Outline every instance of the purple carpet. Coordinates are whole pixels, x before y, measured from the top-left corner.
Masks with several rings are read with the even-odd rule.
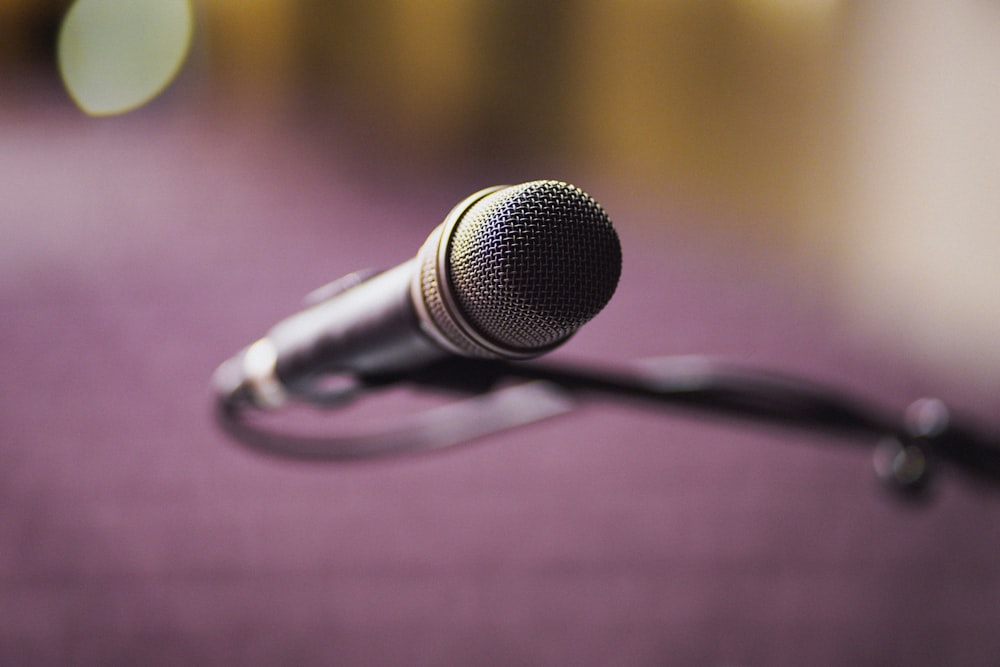
[[[944,474],[929,503],[909,507],[877,486],[867,449],[826,437],[608,404],[427,456],[339,466],[280,461],[249,452],[220,433],[211,420],[208,381],[216,365],[294,310],[305,292],[355,268],[390,266],[411,256],[452,205],[481,186],[538,178],[570,179],[601,200],[619,227],[625,256],[622,283],[610,306],[557,354],[564,358],[619,362],[658,355],[703,353],[829,381],[896,408],[933,393],[988,421],[995,401],[847,337],[795,276],[717,237],[690,232],[691,211],[636,204],[625,191],[575,173],[428,174],[410,182],[356,169],[351,156],[309,142],[148,115],[98,121],[63,114],[5,113],[0,124],[0,346],[0,504],[0,665],[812,665],[1000,665],[1000,497]]]

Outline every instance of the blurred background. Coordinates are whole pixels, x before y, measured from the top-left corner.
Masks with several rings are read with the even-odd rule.
[[[617,364],[649,356],[706,354],[831,382],[900,412],[928,394],[1000,429],[1000,261],[1000,78],[1000,3],[995,0],[88,0],[0,0],[0,581],[0,664],[448,664],[937,665],[1000,664],[998,498],[958,475],[935,479],[928,502],[907,506],[875,487],[869,442],[853,449],[822,435],[760,429],[603,404],[451,452],[355,466],[298,465],[253,455],[224,437],[211,421],[208,384],[213,368],[298,307],[301,295],[347,272],[406,260],[457,201],[486,186],[545,177],[573,182],[602,202],[623,238],[623,278],[609,306],[555,354]],[[365,406],[379,419],[413,403],[394,395]]]
[[[1000,165],[1000,87],[995,80],[1000,62],[1000,7],[992,0],[854,2],[847,0],[710,0],[549,2],[245,0],[200,0],[191,4],[193,28],[152,16],[162,32],[191,33],[173,80],[143,113],[208,115],[222,121],[220,128],[269,128],[334,143],[363,169],[404,184],[434,173],[500,173],[513,164],[562,164],[611,182],[632,202],[671,200],[704,212],[696,224],[794,263],[852,329],[887,341],[922,359],[992,385],[1000,364],[994,333],[1000,318],[1000,264],[992,259],[1000,243],[1000,191],[992,183]],[[0,91],[5,106],[32,96],[55,106],[68,103],[55,56],[61,23],[71,3],[58,0],[4,0],[0,6]],[[106,42],[109,29],[134,34],[135,25],[95,21],[94,40]],[[124,46],[122,60],[142,60],[142,46]]]

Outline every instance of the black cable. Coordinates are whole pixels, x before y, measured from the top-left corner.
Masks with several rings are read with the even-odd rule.
[[[406,376],[352,378],[349,384],[327,391],[320,378],[288,388],[293,399],[320,407],[336,406],[391,385],[408,384],[418,388],[445,391],[465,398],[450,405],[400,419],[367,433],[334,437],[310,437],[272,431],[254,421],[248,403],[221,396],[216,409],[219,422],[232,437],[261,452],[306,460],[352,460],[438,449],[567,412],[578,404],[596,399],[626,400],[654,406],[663,406],[834,435],[870,446],[889,442],[891,456],[883,471],[889,482],[909,490],[923,488],[931,461],[947,461],[975,478],[1000,488],[1000,442],[958,422],[940,402],[926,401],[922,405],[937,405],[929,422],[926,410],[897,417],[845,393],[800,379],[691,358],[660,359],[657,367],[614,369],[565,364],[479,360],[454,357],[435,363]]]

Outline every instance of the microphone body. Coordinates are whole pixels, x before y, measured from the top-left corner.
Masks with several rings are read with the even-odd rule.
[[[384,374],[402,371],[428,363],[446,354],[444,349],[430,340],[421,330],[419,319],[411,297],[411,287],[418,263],[416,257],[398,266],[368,278],[360,283],[279,322],[265,336],[273,344],[277,358],[275,370],[278,380],[287,385],[320,373],[349,371],[359,375]]]
[[[527,359],[558,347],[607,303],[616,288],[622,262],[618,237],[600,205],[576,187],[556,181],[535,181],[515,186],[499,186],[479,191],[456,206],[431,234],[413,259],[340,290],[276,324],[265,336],[219,367],[214,378],[217,393],[229,402],[248,402],[263,408],[281,406],[294,386],[328,373],[350,373],[363,378],[407,373],[448,355],[501,359]]]

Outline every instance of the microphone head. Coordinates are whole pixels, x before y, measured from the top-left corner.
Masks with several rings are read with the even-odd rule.
[[[420,271],[414,286],[415,300],[426,332],[451,350],[467,356],[524,359],[541,354],[562,343],[606,305],[615,291],[621,271],[620,241],[605,211],[594,199],[575,186],[556,181],[534,181],[519,185],[487,189],[462,202],[430,237],[418,256]]]

